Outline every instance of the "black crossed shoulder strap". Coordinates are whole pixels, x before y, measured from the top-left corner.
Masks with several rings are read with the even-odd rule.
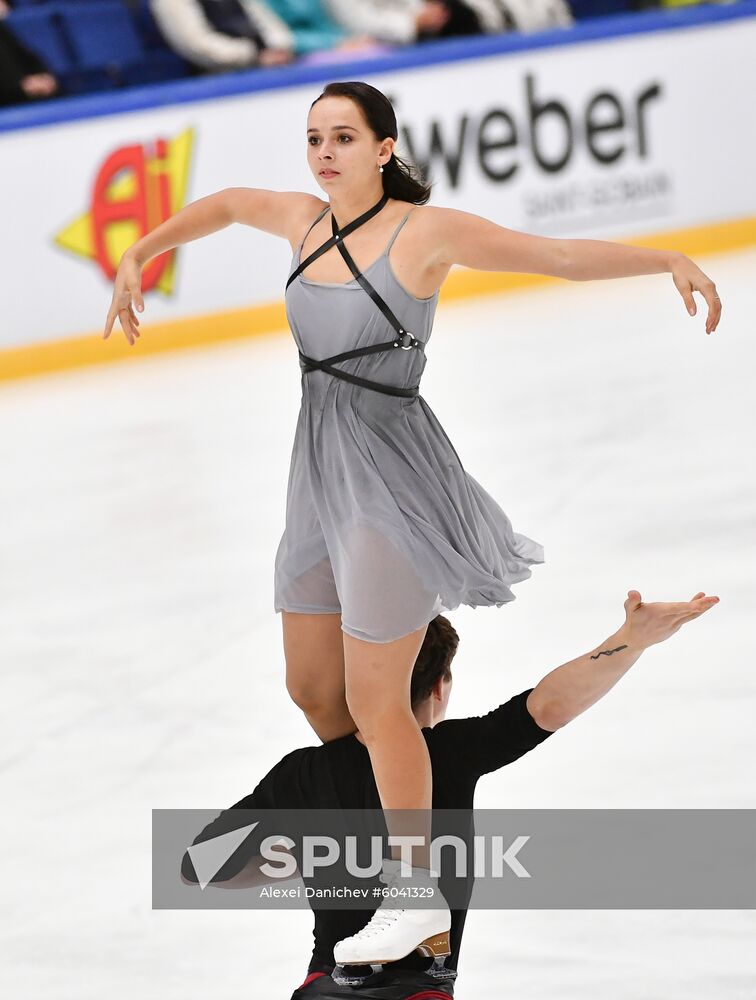
[[[346,236],[373,217],[385,206],[388,197],[385,193],[377,204],[348,224],[343,229],[339,230],[333,218],[332,227],[334,235],[308,256],[295,270],[289,277],[286,286],[287,290],[293,280],[311,263],[323,254],[339,240]],[[323,211],[316,221],[322,217]]]
[[[349,351],[318,361],[307,357],[299,351],[300,365],[302,373],[318,369],[357,385],[387,394],[406,397],[418,396],[419,386],[408,388],[389,386],[359,377],[333,367],[336,363],[364,355],[381,352],[398,347],[404,350],[415,348],[423,349],[425,345],[404,328],[388,305],[359,269],[343,243],[344,238],[379,212],[387,202],[388,197],[385,193],[377,204],[340,230],[332,214],[332,236],[298,265],[287,281],[286,288],[307,266],[333,246],[338,246],[339,251],[356,279],[373,300],[397,333],[395,340]]]

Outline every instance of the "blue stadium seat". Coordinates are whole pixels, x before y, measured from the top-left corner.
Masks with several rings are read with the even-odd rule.
[[[72,54],[69,48],[54,7],[37,7],[30,6],[12,10],[4,22],[19,40],[42,59],[54,74],[64,74],[72,68]]]
[[[63,94],[91,93],[126,86],[141,86],[184,78],[196,73],[192,65],[168,48],[154,22],[146,0],[76,0],[15,0],[15,8],[8,17],[7,23],[21,41],[40,56],[59,80]]]
[[[150,8],[149,0],[130,0],[129,6],[140,36],[147,50],[156,49],[170,51],[155,21]]]
[[[168,47],[154,19],[149,6],[149,0],[128,0],[130,11],[140,38],[146,51],[144,64],[128,71],[127,75],[129,84],[140,84],[179,79],[196,73],[195,68],[191,64]]]
[[[135,86],[180,79],[193,74],[193,68],[178,55],[168,50],[148,50],[142,63],[132,65],[124,70],[124,83],[128,86]]]
[[[57,9],[77,67],[83,70],[106,70],[117,74],[122,69],[144,61],[144,50],[130,14],[119,0],[92,0],[84,3],[66,3],[58,5]]]

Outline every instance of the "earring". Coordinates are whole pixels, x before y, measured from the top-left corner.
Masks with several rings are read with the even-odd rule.
[[[379,172],[383,173],[384,172],[384,168],[383,165],[379,165]]]

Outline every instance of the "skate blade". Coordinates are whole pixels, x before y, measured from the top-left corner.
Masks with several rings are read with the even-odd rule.
[[[383,971],[383,963],[359,963],[363,966],[370,965],[372,971],[368,974],[359,975],[351,974],[347,972],[349,965],[337,965],[331,974],[332,981],[340,986],[357,987],[362,986],[376,977]]]
[[[457,971],[445,967],[443,958],[436,958],[430,967],[425,971],[425,975],[432,979],[450,981],[454,981],[457,977]]]
[[[425,974],[433,978],[451,980],[456,978],[456,971],[445,968],[444,961],[451,954],[450,941],[450,931],[434,935],[420,943],[414,950],[423,956],[435,959]],[[358,963],[345,963],[336,966],[331,976],[337,985],[350,986],[361,986],[374,976],[383,971],[384,966],[399,959],[375,959]],[[353,975],[347,971],[350,967],[370,965],[372,972],[367,975]]]
[[[361,976],[350,975],[343,966],[336,966],[331,975],[333,982],[339,986],[357,988],[375,984],[382,979],[381,974],[384,970],[382,964],[375,963],[371,967],[373,972]],[[424,972],[428,978],[439,981],[452,982],[456,979],[458,974],[456,970],[446,968],[443,964],[444,960],[436,958],[429,968]]]

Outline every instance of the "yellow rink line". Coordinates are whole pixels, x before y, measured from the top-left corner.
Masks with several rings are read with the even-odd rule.
[[[217,343],[221,341],[265,335],[288,329],[282,301],[227,311],[144,325],[144,336],[131,348],[118,327],[106,342],[99,331],[81,336],[11,348],[0,349],[0,381],[15,379],[73,368],[106,363],[184,348]],[[756,217],[633,238],[622,239],[618,242],[661,249],[676,249],[695,259],[701,255],[731,251],[756,245]],[[443,286],[440,297],[442,303],[484,295],[560,282],[565,279],[536,275],[456,269],[452,271]]]

